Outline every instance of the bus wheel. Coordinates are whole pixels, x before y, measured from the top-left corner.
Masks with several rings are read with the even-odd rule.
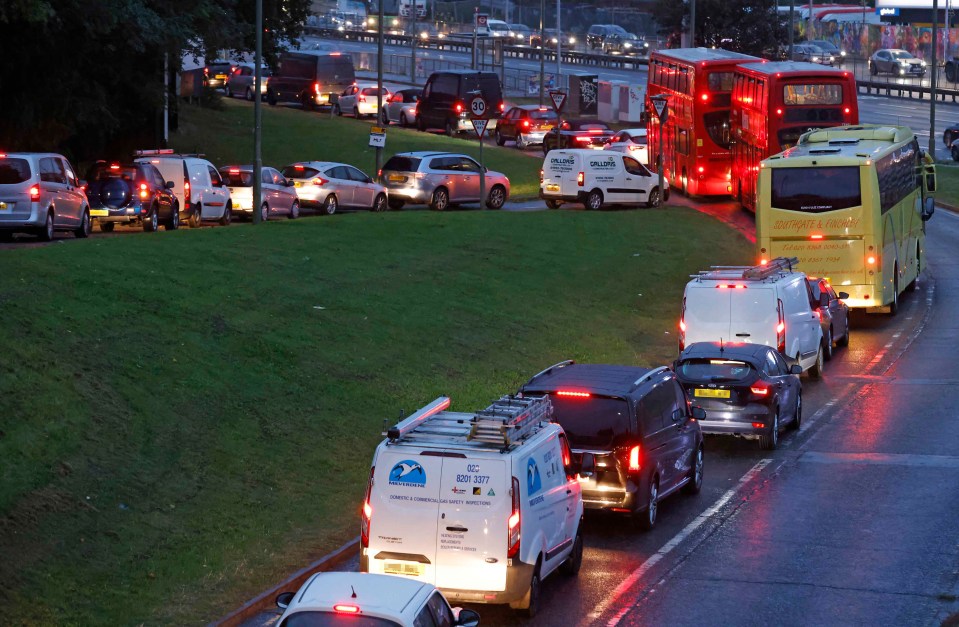
[[[685,168],[683,168],[682,173],[680,180],[680,192],[684,195],[688,197],[689,196],[688,189],[688,183],[687,172]]]
[[[890,305],[890,316],[895,316],[897,313],[899,308],[898,301],[899,292],[898,285],[899,281],[898,278],[899,274],[898,269],[898,264],[894,268],[894,291],[892,303]]]

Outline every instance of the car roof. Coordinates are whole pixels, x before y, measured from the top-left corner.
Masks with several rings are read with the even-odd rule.
[[[542,391],[546,392],[566,387],[588,390],[594,394],[606,396],[625,396],[635,388],[638,380],[648,373],[651,369],[637,366],[596,364],[572,364],[542,373],[523,386],[524,391]]]
[[[534,111],[538,110],[549,111],[554,110],[546,106],[542,106],[535,104],[520,104],[513,107],[515,108],[527,111]]]
[[[301,587],[294,597],[297,611],[316,610],[331,610],[335,604],[346,604],[358,606],[362,613],[373,614],[399,615],[405,612],[411,601],[422,595],[423,599],[432,591],[433,586],[410,578],[367,573],[345,572],[322,572],[316,574]]]
[[[334,166],[338,166],[351,165],[337,162],[321,161],[304,161],[302,162],[296,162],[288,165],[283,168],[299,166],[310,167],[315,169],[319,169]]]
[[[711,357],[732,357],[746,360],[763,358],[768,349],[766,345],[741,342],[726,342],[721,345],[719,342],[698,342],[688,346],[681,354],[680,359]]]
[[[469,156],[460,153],[429,151],[412,151],[410,152],[398,153],[393,156],[402,156],[422,158],[441,156],[449,156],[464,157]]]

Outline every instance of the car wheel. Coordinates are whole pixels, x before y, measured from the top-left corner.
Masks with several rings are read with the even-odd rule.
[[[774,413],[772,422],[768,433],[764,434],[760,437],[760,447],[764,450],[774,450],[778,447],[779,427],[779,415],[778,410]]]
[[[234,95],[230,86],[228,84],[226,87],[226,95],[231,98],[233,98]]]
[[[696,449],[695,458],[693,466],[690,470],[689,480],[685,485],[683,489],[686,494],[691,495],[700,494],[703,485],[704,451],[702,444]]]
[[[227,226],[231,223],[232,217],[232,204],[228,202],[218,223],[223,226]]]
[[[639,526],[644,531],[649,531],[654,528],[657,520],[658,506],[658,476],[654,475],[650,480],[648,492],[648,506],[639,516]]]
[[[358,107],[354,107],[353,112],[355,119],[360,119],[361,117],[360,111],[359,111]]]
[[[180,218],[179,213],[179,208],[177,203],[174,203],[171,208],[171,213],[170,217],[165,225],[165,229],[168,231],[177,230],[179,227]]]
[[[445,133],[447,137],[453,137],[457,134],[451,122],[448,120],[445,127]]]
[[[100,231],[103,232],[109,233],[114,231],[115,225],[113,222],[99,222]]]
[[[661,199],[658,187],[651,189],[648,199],[647,207],[654,208],[660,206],[661,202]]]
[[[298,201],[294,201],[291,207],[289,215],[289,219],[297,219],[300,213],[300,209]]]
[[[267,203],[263,203],[260,210],[261,220],[263,222],[267,222],[269,219],[270,211],[269,207]]]
[[[833,335],[831,327],[827,330],[826,335],[823,339],[823,355],[825,361],[831,361],[833,354]]]
[[[494,185],[488,195],[486,202],[486,208],[493,210],[498,210],[502,208],[505,202],[506,196],[506,192],[504,187],[500,185]]]
[[[148,215],[143,219],[142,226],[144,232],[154,232],[158,230],[158,218],[157,209],[155,206],[151,206]]]
[[[330,194],[326,199],[322,208],[322,212],[326,215],[333,215],[336,213],[338,206],[338,202],[336,197],[334,194]]]
[[[377,195],[374,201],[372,208],[373,212],[382,212],[386,210],[388,205],[387,201],[387,197],[383,193]]]
[[[522,134],[518,134],[516,140],[516,148],[521,150],[525,150],[528,146],[528,144],[525,140]]]
[[[959,161],[959,147],[955,146],[951,146],[951,155],[953,160],[955,161]]]
[[[401,210],[405,204],[404,200],[391,199],[387,202],[390,209],[395,211],[397,210]]]
[[[548,209],[558,209],[562,204],[562,202],[558,200],[546,200],[545,203]]]
[[[192,214],[189,220],[189,224],[191,228],[197,228],[201,226],[202,220],[202,206],[198,203],[195,207]]]
[[[90,236],[92,229],[91,219],[88,210],[84,209],[81,219],[81,223],[78,229],[74,233],[77,238],[86,238]]]
[[[796,404],[794,410],[794,416],[793,420],[789,423],[788,427],[789,429],[798,431],[800,429],[802,420],[802,405],[801,392],[797,395]]]
[[[268,90],[267,95],[267,101],[269,105],[274,106],[276,105],[278,101],[277,102],[276,96],[274,92],[270,90]]]
[[[560,567],[561,572],[565,575],[572,577],[578,575],[582,565],[583,549],[583,541],[581,533],[578,531],[574,540],[572,549],[570,554]]]
[[[416,121],[416,126],[419,131],[424,132],[428,129],[427,128],[426,125],[421,116],[417,116]]]
[[[390,126],[390,121],[386,110],[385,108],[380,111],[379,120],[383,126]]]
[[[399,117],[399,122],[401,126],[405,127],[409,125],[405,112],[401,112],[400,119]]]
[[[505,139],[502,135],[499,129],[497,128],[494,134],[495,141],[498,146],[503,146],[505,143]]]
[[[814,365],[809,369],[809,373],[812,378],[817,379],[822,377],[824,369],[824,358],[822,346],[820,345]]]
[[[599,210],[603,204],[603,193],[597,189],[594,190],[590,191],[586,197],[584,204],[585,208],[589,210]]]
[[[435,211],[444,211],[449,205],[449,196],[447,190],[444,188],[440,187],[433,192],[432,198],[429,207]]]
[[[879,72],[878,68],[874,62],[870,62],[869,67],[870,74],[873,76],[877,76]]]
[[[252,89],[251,88],[247,88],[245,92],[245,99],[248,101],[253,101],[254,99],[254,94]]]
[[[54,240],[55,234],[55,224],[54,211],[48,211],[46,220],[43,228],[40,232],[40,238],[44,241],[50,242]]]

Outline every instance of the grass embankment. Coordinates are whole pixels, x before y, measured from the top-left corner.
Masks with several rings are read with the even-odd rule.
[[[479,408],[500,393],[513,391],[532,373],[560,359],[657,365],[674,356],[681,292],[689,273],[707,265],[746,262],[751,252],[745,240],[716,221],[689,209],[673,208],[626,212],[403,212],[270,222],[260,227],[216,228],[78,241],[40,248],[0,251],[0,451],[0,624],[204,624],[357,534],[359,503],[382,424],[447,393],[461,411]]]
[[[279,168],[297,161],[314,160],[347,162],[375,177],[375,149],[368,146],[371,121],[332,117],[326,112],[309,112],[281,106],[273,107],[264,104],[262,112],[262,156],[264,164]],[[248,102],[224,98],[224,110],[219,110],[182,105],[179,131],[171,139],[171,145],[179,151],[204,153],[216,166],[253,163],[253,106]],[[491,170],[503,172],[510,178],[512,198],[533,198],[537,197],[542,159],[541,152],[525,154],[513,148],[500,148],[488,138],[483,149],[484,163]],[[388,128],[383,163],[393,154],[416,150],[434,150],[460,152],[478,158],[479,148],[476,138],[449,138],[443,135],[401,128],[395,125]]]
[[[959,166],[946,162],[939,162],[936,169],[937,173],[937,182],[938,188],[936,196],[937,200],[941,201],[954,207],[959,207]]]

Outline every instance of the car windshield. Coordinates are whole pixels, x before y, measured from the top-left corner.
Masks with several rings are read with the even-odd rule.
[[[619,444],[621,439],[630,434],[630,421],[628,403],[622,399],[603,397],[566,397],[551,392],[555,420],[559,422],[568,435],[570,443],[575,447],[591,447],[612,448]]]
[[[319,170],[308,166],[295,165],[283,167],[282,173],[285,178],[298,179],[302,179],[311,178],[319,174]]]
[[[742,381],[750,377],[756,370],[748,363],[743,361],[720,358],[695,358],[682,361],[678,367],[678,372],[682,378],[694,381],[716,383]]]
[[[901,60],[905,60],[915,58],[911,54],[906,51],[902,50],[895,50],[890,53],[893,59]]]
[[[639,134],[641,133],[635,133],[633,134],[628,134],[630,139],[634,142],[639,144],[646,145],[647,143],[647,136],[645,133]]]
[[[290,614],[283,623],[283,627],[400,627],[399,623],[386,619],[377,617],[325,611],[306,611]]]
[[[384,171],[390,170],[391,171],[414,172],[418,170],[421,160],[421,159],[413,157],[401,156],[397,155],[390,158],[383,167]]]
[[[0,184],[16,184],[24,182],[30,178],[30,168],[27,160],[19,158],[5,157],[0,158]]]
[[[248,171],[230,170],[223,170],[221,173],[225,184],[229,187],[251,187],[253,183],[253,179],[252,172]]]

